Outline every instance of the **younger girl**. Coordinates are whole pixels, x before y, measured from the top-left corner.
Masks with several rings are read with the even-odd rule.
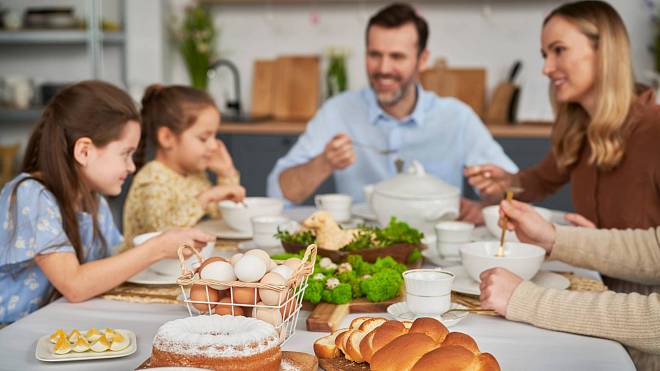
[[[244,199],[245,191],[239,184],[238,174],[224,145],[216,136],[220,123],[220,114],[213,100],[206,92],[189,87],[152,85],[148,87],[142,100],[142,147],[138,154],[144,160],[145,145],[153,146],[156,158],[142,167],[134,178],[124,206],[123,223],[126,246],[130,247],[132,237],[143,233],[162,230],[169,227],[187,227],[195,225],[203,216],[220,217],[216,202],[227,198],[237,201]],[[212,185],[205,173],[206,169],[212,171],[219,178],[219,185]]]
[[[72,302],[83,301],[113,288],[159,259],[176,257],[177,248],[182,241],[197,242],[200,248],[211,237],[198,230],[182,230],[170,231],[120,255],[107,258],[110,248],[121,242],[122,237],[115,226],[107,202],[100,194],[117,195],[126,176],[135,170],[131,155],[139,143],[140,133],[139,115],[130,97],[118,88],[100,81],[87,81],[70,86],[54,97],[45,109],[39,122],[29,141],[21,173],[0,191],[0,325],[10,323],[28,314],[47,302],[54,288]]]

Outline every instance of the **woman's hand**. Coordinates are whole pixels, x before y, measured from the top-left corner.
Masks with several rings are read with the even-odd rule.
[[[216,151],[213,151],[209,165],[209,169],[219,177],[232,177],[237,175],[238,173],[234,166],[233,161],[226,147],[222,141],[216,138],[217,146]]]
[[[523,280],[522,278],[503,268],[496,267],[485,271],[480,274],[481,283],[480,284],[480,299],[481,307],[485,309],[492,309],[502,316],[506,316],[509,301],[514,291]]]
[[[549,254],[552,249],[556,236],[556,231],[554,225],[548,222],[529,205],[515,200],[510,201],[512,202],[504,201],[500,202],[500,218],[499,223],[502,228],[504,223],[503,218],[506,215],[508,219],[507,228],[515,231],[516,235],[521,242],[529,243],[543,247]]]
[[[205,246],[209,241],[213,241],[215,237],[195,228],[186,228],[184,229],[173,229],[165,231],[161,234],[145,242],[144,245],[149,244],[151,248],[155,251],[156,256],[160,259],[170,258],[177,259],[178,257],[177,252],[180,246],[187,244],[199,250]],[[192,254],[190,250],[186,249],[183,254],[187,258]]]
[[[579,214],[575,213],[569,213],[565,214],[564,219],[568,221],[573,225],[577,227],[592,228],[596,228],[596,225],[594,223],[583,216]]]
[[[245,188],[239,185],[216,185],[210,189],[201,193],[197,197],[202,207],[202,208],[206,209],[209,203],[213,202],[217,202],[223,200],[231,200],[237,202],[241,202],[245,197],[246,193]]]
[[[467,178],[470,185],[474,187],[479,192],[481,196],[493,200],[501,200],[506,190],[507,189],[513,186],[517,186],[516,182],[515,175],[507,172],[503,169],[493,164],[487,164],[483,165],[467,166],[464,170],[464,174]]]

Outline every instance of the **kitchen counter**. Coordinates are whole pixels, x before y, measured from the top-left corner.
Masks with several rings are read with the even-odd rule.
[[[278,121],[264,121],[262,122],[247,123],[229,122],[223,122],[220,127],[219,134],[237,134],[260,135],[297,135],[303,132],[308,122]],[[494,137],[536,138],[549,138],[552,128],[552,124],[545,122],[524,122],[514,125],[486,125]]]

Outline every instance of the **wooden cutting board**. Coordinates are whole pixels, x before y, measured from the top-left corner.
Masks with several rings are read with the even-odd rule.
[[[439,65],[421,72],[420,81],[424,89],[435,92],[438,96],[445,96],[454,97],[469,105],[480,117],[483,117],[485,109],[486,75],[486,70],[482,68],[448,68],[443,65]]]
[[[317,110],[320,100],[320,58],[317,56],[282,56],[277,58],[275,68],[272,112],[276,120],[282,120],[305,121],[311,119]]]
[[[250,112],[252,117],[268,117],[272,115],[273,100],[274,94],[274,80],[276,63],[275,60],[255,60],[253,67],[251,102],[251,108]]]
[[[308,331],[323,332],[332,332],[339,328],[346,315],[350,313],[379,313],[386,312],[387,306],[404,300],[403,295],[391,299],[383,302],[375,303],[369,301],[365,298],[356,299],[346,304],[339,304],[319,303],[313,308],[312,312],[308,318],[306,323]],[[310,310],[313,304],[307,302],[303,302],[303,309]]]

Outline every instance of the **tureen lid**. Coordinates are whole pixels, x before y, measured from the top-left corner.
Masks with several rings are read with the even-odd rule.
[[[374,192],[396,197],[417,198],[440,197],[454,196],[460,193],[459,189],[431,175],[427,174],[422,164],[415,160],[406,171],[379,183],[374,187]]]

